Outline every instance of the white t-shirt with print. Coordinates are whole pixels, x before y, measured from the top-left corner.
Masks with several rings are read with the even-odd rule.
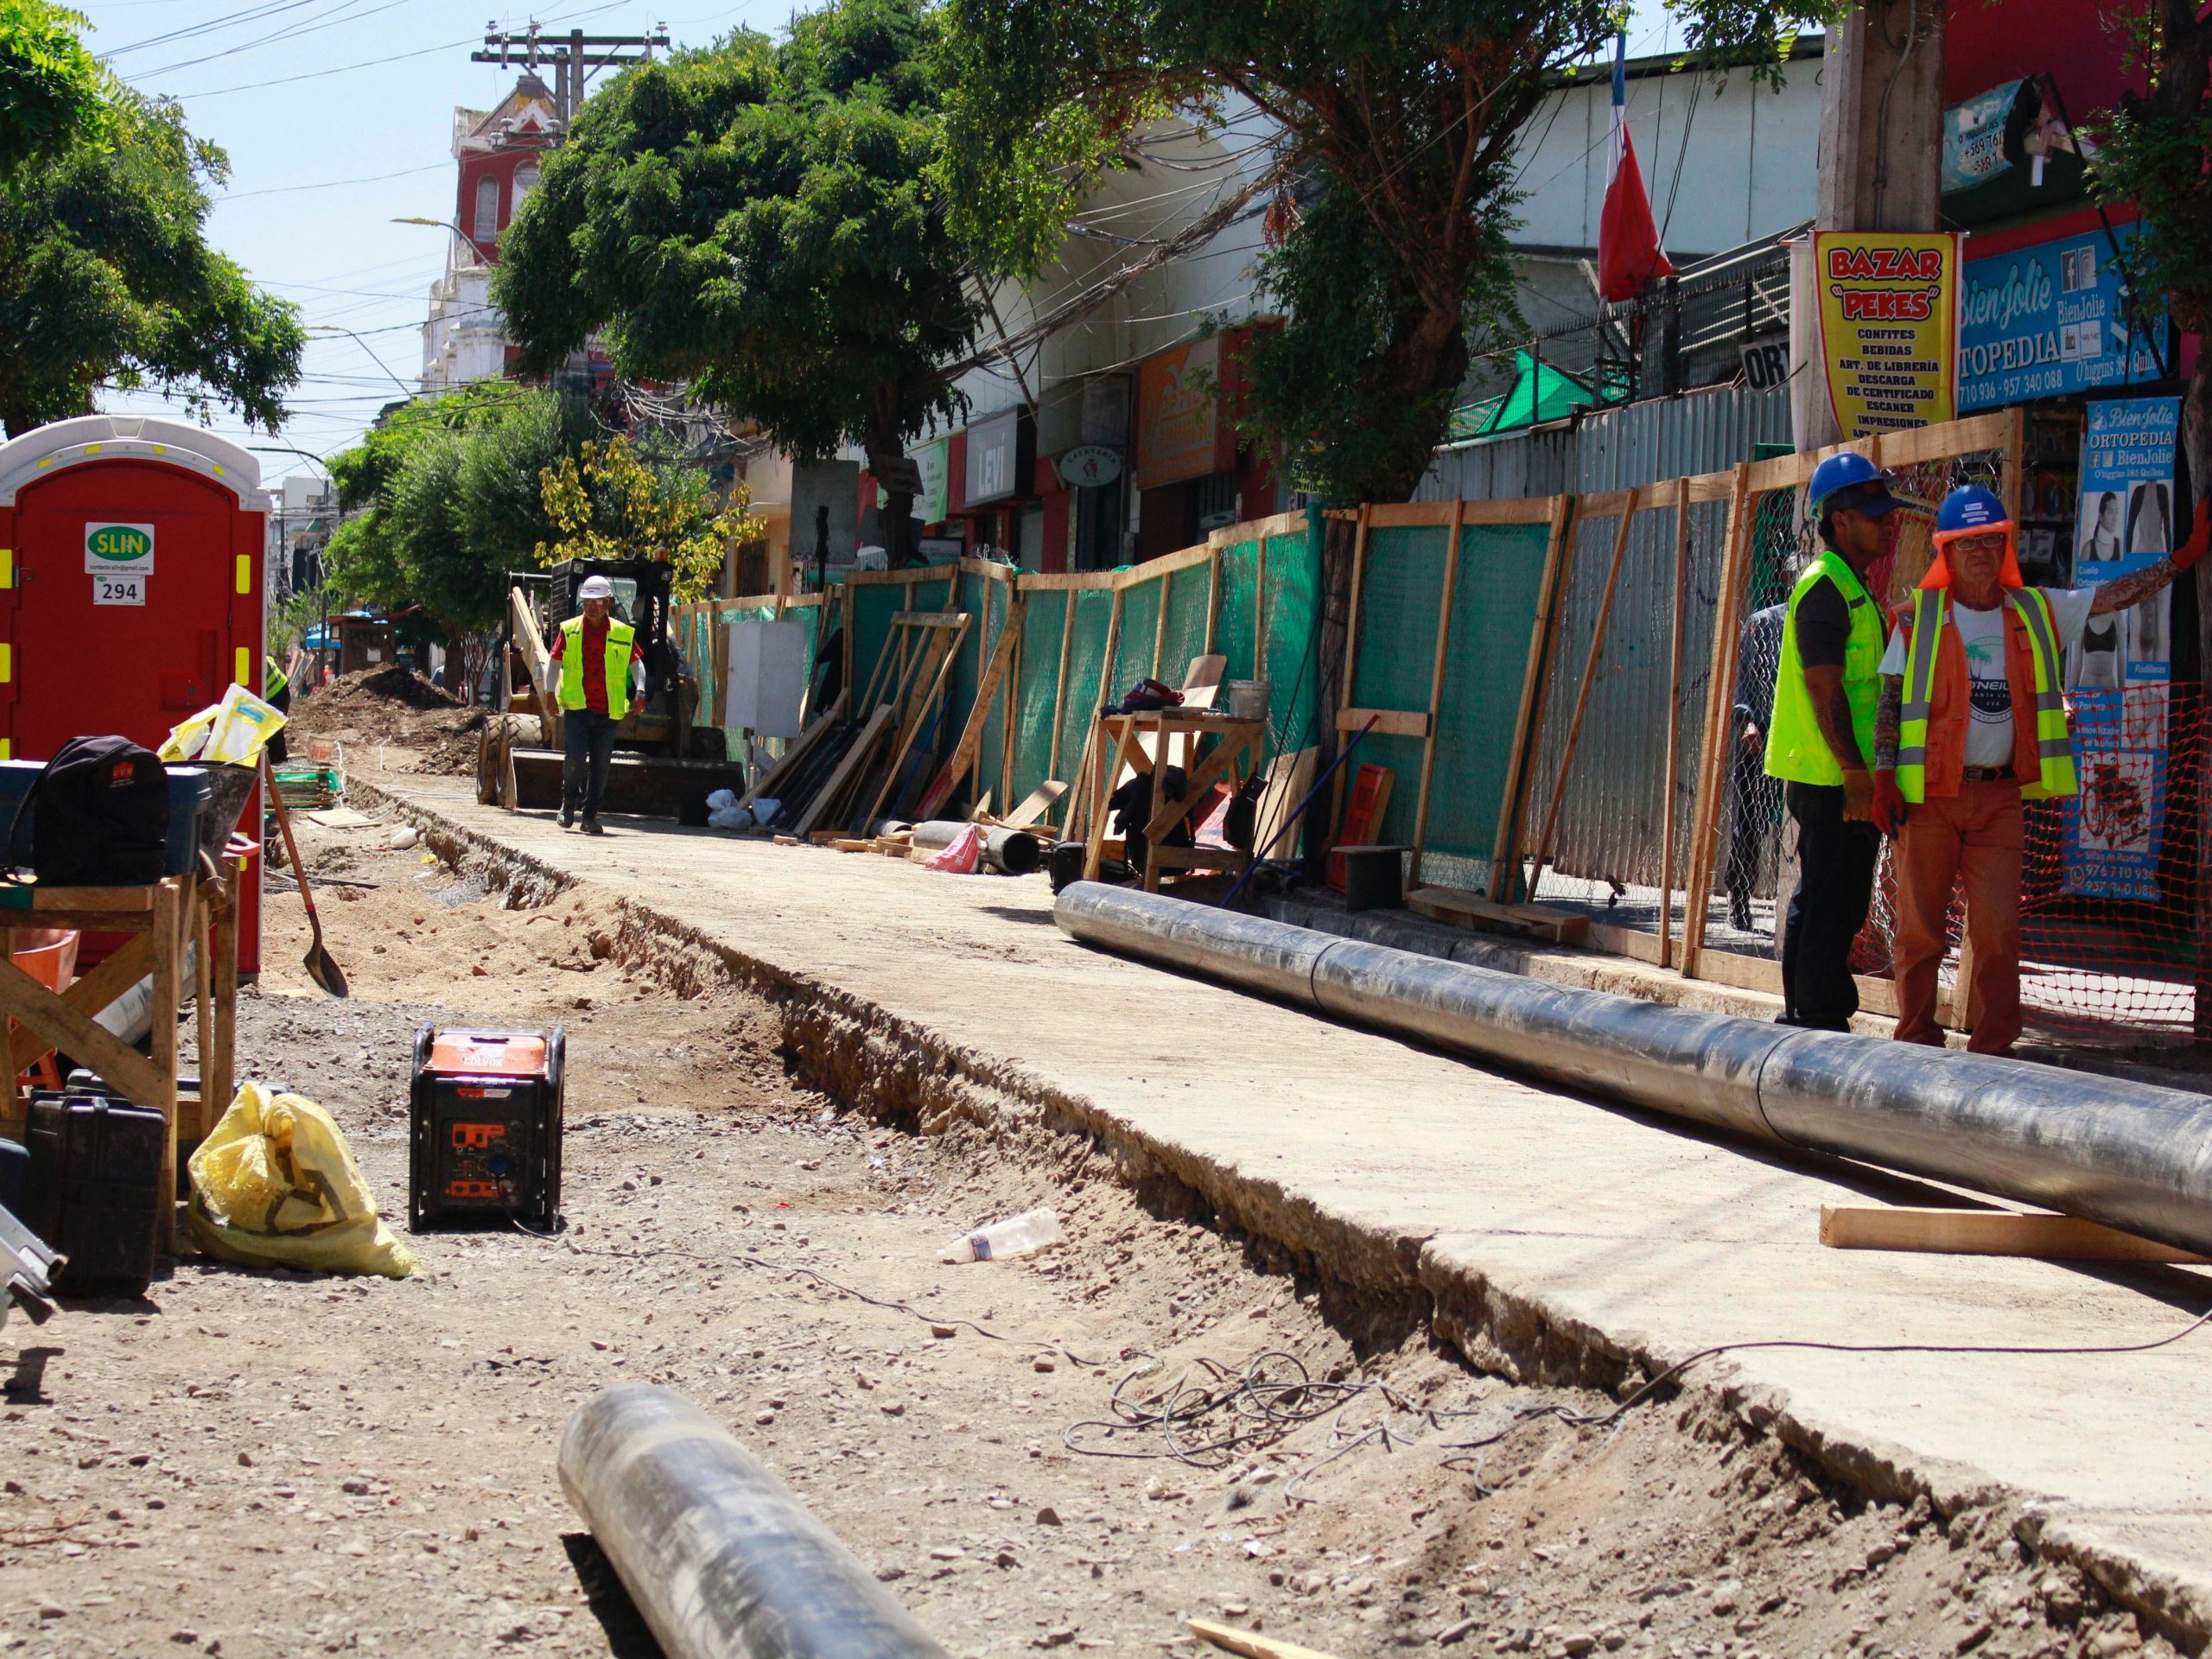
[[[1966,741],[1963,764],[1973,768],[2010,766],[2014,757],[2013,721],[2005,650],[2004,608],[1973,611],[1953,599],[1946,625],[1955,627],[1966,654],[1973,715]],[[2081,636],[2095,595],[2095,589],[2038,589],[2050,606],[2056,649],[2062,658]],[[1883,676],[1905,674],[1909,632],[1900,627],[1892,633],[1878,671]]]

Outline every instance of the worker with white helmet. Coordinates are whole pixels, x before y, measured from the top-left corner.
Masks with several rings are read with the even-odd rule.
[[[588,576],[578,591],[582,613],[563,622],[551,646],[545,690],[562,710],[565,744],[560,823],[565,829],[580,819],[582,833],[596,836],[605,833],[599,821],[616,729],[628,712],[639,670],[633,626],[611,618],[614,588],[606,575]]]
[[[1980,484],[1955,488],[1938,508],[1933,563],[1905,607],[1880,664],[1873,817],[1883,833],[1897,836],[1895,963],[1899,1040],[1942,1046],[1946,1039],[1937,1020],[1938,972],[1947,948],[1951,899],[1962,887],[1971,964],[1964,990],[1970,1051],[2004,1055],[2020,1035],[2020,911],[2024,849],[2024,800],[2069,797],[2078,792],[2074,744],[2063,687],[2064,659],[2093,616],[2116,614],[2163,590],[2212,547],[2212,524],[2201,507],[2195,532],[2183,546],[2145,568],[2088,588],[2035,588],[2025,583],[2016,554],[2014,522],[2001,499]]]

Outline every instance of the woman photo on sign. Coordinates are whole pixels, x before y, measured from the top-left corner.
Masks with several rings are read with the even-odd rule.
[[[2172,549],[2171,520],[2169,502],[2170,486],[2161,480],[2134,482],[2129,489],[2127,550],[2131,555],[2163,554]]]
[[[2082,516],[2082,533],[2076,562],[2114,562],[2122,556],[2120,531],[2120,499],[2119,492],[2090,492],[2084,495]]]

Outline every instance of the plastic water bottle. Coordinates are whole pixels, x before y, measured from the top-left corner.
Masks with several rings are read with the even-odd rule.
[[[1048,1208],[1041,1208],[995,1223],[986,1228],[955,1237],[945,1246],[941,1259],[947,1263],[985,1262],[1028,1254],[1061,1242],[1064,1235],[1055,1211]]]

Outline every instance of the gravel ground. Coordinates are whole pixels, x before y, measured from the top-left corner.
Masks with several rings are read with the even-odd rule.
[[[500,1232],[415,1236],[423,1271],[404,1282],[247,1271],[188,1257],[142,1301],[79,1302],[42,1330],[13,1321],[0,1336],[0,1649],[35,1654],[653,1654],[657,1650],[557,1488],[555,1449],[575,1402],[610,1382],[649,1378],[699,1400],[770,1463],[957,1656],[1062,1647],[1126,1655],[1192,1647],[1185,1618],[1211,1618],[1348,1657],[1414,1648],[1563,1656],[2109,1655],[2171,1651],[2066,1570],[2027,1557],[2006,1514],[1865,1503],[1778,1446],[1680,1396],[1637,1406],[1489,1378],[1209,1224],[1185,1192],[1128,1187],[1103,1148],[1046,1131],[916,1137],[868,1122],[792,1084],[777,1014],[746,994],[635,959],[604,899],[576,892],[524,912],[369,830],[308,831],[310,868],[377,886],[324,888],[327,938],[356,990],[347,1004],[321,999],[297,969],[306,933],[296,899],[271,889],[267,976],[241,1002],[241,1074],[283,1081],[335,1112],[389,1215],[404,1209],[404,1095],[412,1033],[422,1023],[566,1025],[571,1043],[564,1230],[551,1240]],[[1049,1202],[1068,1229],[1064,1246],[1017,1261],[944,1266],[938,1249],[957,1230]],[[1179,1458],[1154,1418],[1173,1402]]]

